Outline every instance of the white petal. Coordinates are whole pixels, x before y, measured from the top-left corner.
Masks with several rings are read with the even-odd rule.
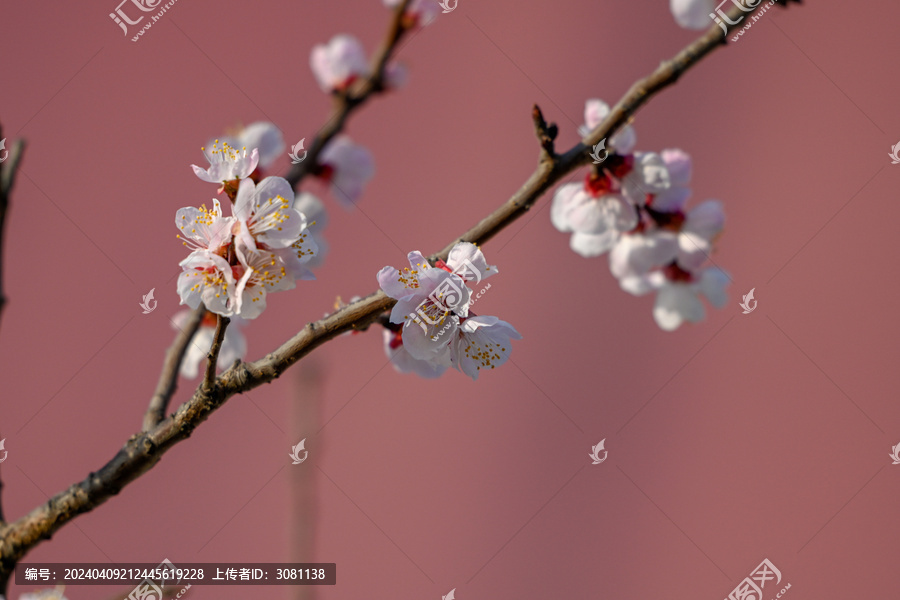
[[[249,148],[257,148],[259,152],[259,165],[264,168],[268,168],[285,150],[285,145],[282,133],[273,123],[260,121],[253,123],[245,127],[239,135],[239,145]]]
[[[573,233],[570,239],[570,246],[573,251],[584,257],[592,257],[599,256],[609,251],[614,245],[620,234],[618,230],[609,230],[601,234],[590,234],[579,232]]]
[[[676,21],[681,27],[691,29],[704,29],[710,26],[713,22],[708,15],[715,9],[716,5],[715,0],[670,0],[670,9]]]
[[[707,298],[712,305],[717,308],[722,308],[727,304],[728,300],[726,289],[730,282],[730,278],[726,272],[717,268],[708,268],[703,271],[700,277],[699,284],[699,289]]]
[[[488,265],[482,251],[474,244],[467,242],[459,242],[451,249],[446,262],[447,266],[453,270],[453,272],[467,281],[473,281],[477,283],[484,279],[498,273],[497,267],[492,265]]]
[[[668,331],[672,331],[678,328],[683,321],[696,322],[702,320],[705,316],[705,308],[689,285],[677,283],[671,283],[661,288],[657,296],[653,312],[655,320],[661,329]]]

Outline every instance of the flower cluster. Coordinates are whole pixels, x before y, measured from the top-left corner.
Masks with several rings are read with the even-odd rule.
[[[477,283],[497,273],[496,266],[488,265],[480,249],[472,243],[459,243],[450,251],[447,262],[439,261],[433,267],[418,250],[408,254],[410,266],[400,270],[387,265],[376,276],[382,290],[397,301],[390,314],[390,323],[394,325],[384,335],[385,351],[399,372],[414,372],[421,376],[430,378],[440,376],[451,366],[476,380],[481,372],[502,365],[509,357],[512,339],[521,339],[521,335],[508,323],[493,316],[478,316],[469,310],[474,301],[468,283]]]
[[[248,177],[256,169],[259,154],[257,148],[248,154],[244,148],[240,153],[227,144],[227,151],[208,154],[211,165],[208,172],[194,166],[195,173],[203,180],[221,183],[233,203],[231,216],[225,217],[218,199],[213,199],[213,209],[188,207],[177,210],[176,225],[180,231],[179,237],[192,252],[180,264],[182,272],[179,276],[177,286],[182,303],[196,308],[202,301],[208,310],[224,316],[240,316],[247,319],[254,319],[265,309],[267,293],[294,288],[297,279],[315,279],[305,264],[317,254],[317,246],[308,233],[306,216],[296,208],[293,189],[284,178],[268,177],[257,183]]]
[[[258,183],[270,170],[277,159],[284,154],[286,147],[281,130],[271,122],[260,121],[252,123],[220,137],[207,145],[227,144],[230,148],[258,148],[258,166],[247,177]],[[309,222],[307,232],[318,249],[316,255],[306,264],[310,267],[315,267],[321,264],[327,251],[327,243],[322,236],[322,232],[328,220],[324,205],[316,196],[308,192],[299,192],[296,197],[294,207],[306,216]],[[369,161],[367,165],[360,169],[353,153],[332,152],[325,156],[330,161],[323,166],[332,176],[337,173],[337,177],[343,186],[361,193],[363,180],[353,185],[344,181],[351,178],[352,174],[359,173],[372,177],[373,171],[370,154],[366,157]],[[344,159],[344,155],[350,155],[349,159]],[[205,171],[197,166],[196,170]]]
[[[721,204],[712,199],[687,210],[686,204],[691,193],[689,188],[692,166],[690,157],[682,150],[672,149],[657,153],[633,152],[636,137],[629,125],[610,140],[610,154],[587,175],[583,183],[566,184],[557,189],[552,203],[551,221],[558,230],[572,233],[570,246],[579,255],[591,257],[609,253],[610,269],[624,290],[638,296],[655,290],[657,294],[653,315],[658,325],[667,332],[676,329],[685,321],[695,322],[704,319],[705,309],[698,296],[702,293],[717,308],[728,302],[725,290],[729,275],[717,268],[704,266],[724,225],[724,216]],[[600,100],[589,100],[586,105],[584,134],[597,126],[609,112],[608,106]]]

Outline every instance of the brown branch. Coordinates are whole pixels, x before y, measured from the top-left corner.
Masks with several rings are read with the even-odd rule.
[[[295,189],[307,175],[315,175],[319,168],[318,157],[326,145],[343,130],[350,115],[374,95],[384,92],[387,88],[385,84],[385,68],[401,41],[412,25],[404,16],[406,11],[412,0],[404,0],[395,9],[386,39],[372,60],[372,74],[368,77],[358,79],[346,90],[334,94],[335,105],[331,116],[315,138],[304,161],[293,166],[285,177]]]
[[[220,352],[226,329],[231,319],[218,314],[217,324],[210,350],[207,356],[208,362],[202,386],[203,390],[208,392],[213,388],[218,357]]]
[[[177,380],[181,364],[185,353],[200,325],[206,312],[206,307],[202,304],[190,314],[190,315],[171,346],[167,351],[156,389],[143,419],[142,431],[149,431],[163,420],[170,400],[177,388]]]
[[[19,164],[22,159],[25,147],[25,140],[19,139],[13,142],[11,148],[7,151],[8,155],[4,160],[4,164],[0,165],[0,257],[3,257],[5,223],[10,201],[10,197],[15,181]],[[3,309],[7,301],[3,284],[3,261],[0,259],[0,315],[2,315]],[[4,139],[2,131],[2,126],[0,126],[0,139]]]
[[[210,388],[199,386],[191,399],[149,431],[133,435],[115,457],[98,471],[60,493],[15,522],[0,529],[0,575],[8,574],[25,554],[43,539],[48,539],[67,522],[103,503],[155,465],[172,446],[190,436],[195,429],[232,396],[253,389],[278,377],[288,368],[322,344],[346,331],[365,329],[396,302],[379,290],[365,298],[358,300],[307,326],[276,350],[260,360],[250,363],[237,362],[218,377]],[[484,243],[524,213],[554,184],[571,171],[589,162],[587,149],[599,140],[612,134],[637,112],[650,98],[666,87],[675,83],[681,75],[723,42],[723,33],[717,26],[713,27],[669,61],[663,63],[652,74],[636,83],[603,122],[578,144],[563,155],[553,157],[545,152],[535,171],[518,191],[496,210],[431,258],[446,259],[451,248],[459,241]]]

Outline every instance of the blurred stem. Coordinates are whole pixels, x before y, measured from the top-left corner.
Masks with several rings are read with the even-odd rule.
[[[167,352],[157,386],[144,417],[142,431],[147,432],[160,423],[165,416],[170,400],[177,388],[177,380],[181,364],[188,347],[201,324],[206,312],[205,306],[201,303],[197,309],[193,310],[184,325],[180,330]]]
[[[373,96],[384,92],[387,88],[385,84],[386,77],[385,72],[388,62],[398,48],[401,41],[412,25],[403,17],[412,0],[403,0],[394,10],[388,33],[380,48],[373,57],[370,76],[356,80],[347,90],[334,94],[334,108],[332,114],[324,126],[320,129],[308,151],[307,160],[292,166],[285,178],[295,189],[306,176],[318,173],[320,169],[318,158],[325,146],[344,129],[346,122],[352,113],[363,105]]]

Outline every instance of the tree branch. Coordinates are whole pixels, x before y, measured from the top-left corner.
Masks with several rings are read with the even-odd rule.
[[[208,362],[202,386],[205,391],[211,390],[214,384],[216,368],[219,354],[227,326],[230,322],[230,318],[218,314],[217,324],[212,344],[207,356]]]
[[[103,503],[155,465],[172,446],[190,436],[194,430],[233,395],[251,390],[280,376],[285,370],[325,342],[347,331],[365,329],[396,302],[379,290],[307,326],[276,350],[258,361],[247,363],[237,361],[217,378],[211,387],[200,386],[189,401],[150,430],[132,436],[116,456],[98,471],[60,493],[15,522],[0,528],[0,575],[8,576],[17,561],[43,539],[48,539],[67,522]],[[659,91],[673,84],[702,58],[724,43],[723,31],[714,25],[703,35],[645,78],[637,82],[612,110],[606,119],[578,144],[563,155],[553,156],[545,151],[535,171],[515,194],[497,209],[432,257],[446,260],[451,248],[460,240],[483,244],[527,211],[554,184],[571,171],[590,162],[587,150],[598,141],[614,133]],[[395,16],[395,28],[402,27],[397,18],[408,2],[404,2]],[[394,35],[398,40],[402,31]]]
[[[19,164],[22,159],[25,147],[25,141],[20,139],[13,142],[11,147],[8,151],[8,156],[4,159],[5,163],[0,168],[0,257],[3,257],[5,224],[10,197],[17,173]],[[0,258],[0,317],[7,301],[3,284],[3,262]],[[0,139],[4,139],[2,131],[2,126],[0,126]]]
[[[359,79],[345,90],[334,94],[335,106],[331,116],[315,138],[308,152],[306,160],[293,166],[285,177],[295,189],[307,175],[315,175],[319,168],[318,157],[326,145],[339,133],[343,130],[347,120],[351,114],[373,96],[386,91],[385,78],[385,68],[404,36],[412,25],[403,17],[412,0],[405,0],[395,8],[387,36],[381,47],[372,59],[372,73],[369,77]]]
[[[149,431],[158,424],[164,417],[170,400],[177,388],[177,379],[182,361],[185,353],[200,325],[206,312],[206,307],[202,304],[190,314],[190,315],[166,354],[156,389],[144,417],[142,431]]]

